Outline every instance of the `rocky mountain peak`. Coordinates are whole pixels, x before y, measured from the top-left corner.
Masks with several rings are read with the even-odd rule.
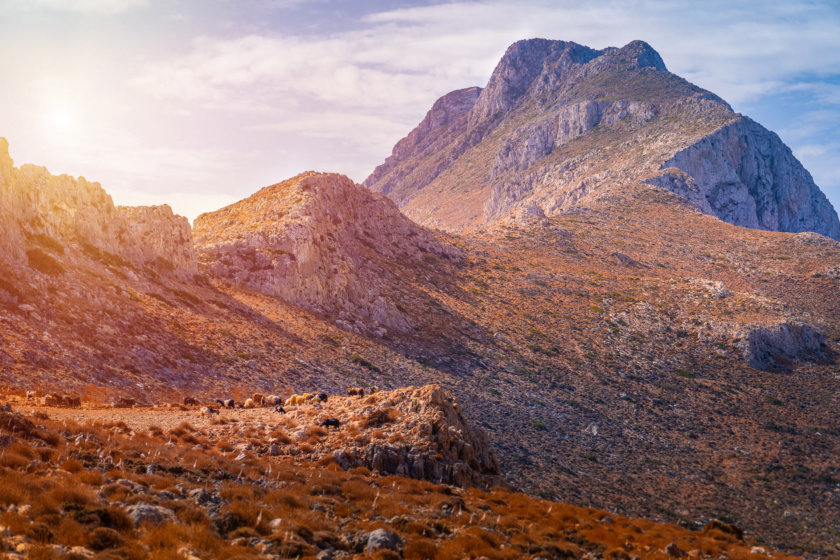
[[[669,72],[659,54],[645,41],[632,41],[623,47],[595,50],[572,42],[530,39],[510,45],[466,118],[440,119],[433,135],[427,134],[428,124],[421,124],[365,182],[369,188],[388,194],[408,216],[423,224],[458,232],[491,225],[538,207],[547,217],[576,208],[598,206],[617,185],[649,184],[675,192],[703,212],[739,226],[790,232],[812,231],[840,239],[840,224],[835,211],[808,173],[776,135],[735,112],[722,99]]]
[[[502,112],[508,111],[525,95],[535,82],[544,84],[562,82],[574,69],[600,55],[599,51],[571,42],[542,39],[529,39],[516,42],[508,48],[493,72],[486,86],[477,100],[470,116],[470,125],[474,126],[482,121]]]
[[[620,48],[607,48],[602,52],[609,57],[625,61],[629,63],[629,67],[634,69],[649,68],[659,71],[667,71],[665,64],[658,52],[647,43],[640,40],[635,40]]]

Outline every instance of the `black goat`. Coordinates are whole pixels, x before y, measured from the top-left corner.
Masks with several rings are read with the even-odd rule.
[[[320,423],[320,426],[323,427],[328,428],[333,427],[337,429],[339,428],[340,424],[340,423],[339,419],[335,418],[327,418]]]

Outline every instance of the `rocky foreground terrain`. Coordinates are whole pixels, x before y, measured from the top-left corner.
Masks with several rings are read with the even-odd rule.
[[[486,450],[472,435],[449,448],[470,471],[426,461],[433,438],[388,451],[372,440],[351,445],[326,431],[306,443],[281,446],[276,461],[330,461],[342,481],[358,468],[422,475],[436,482],[481,484],[487,477],[539,499],[607,509],[611,518],[644,517],[701,532],[714,518],[740,527],[760,545],[814,557],[840,557],[840,431],[837,426],[840,338],[840,244],[835,239],[836,213],[776,137],[732,112],[722,100],[668,73],[657,54],[641,42],[600,52],[568,43],[522,43],[513,46],[486,88],[463,89],[443,98],[368,181],[374,193],[340,175],[309,172],[263,189],[248,199],[197,219],[194,230],[167,208],[116,208],[101,186],[29,166],[15,167],[6,150],[0,150],[0,377],[4,388],[78,395],[86,407],[101,407],[128,397],[140,404],[233,398],[241,403],[254,392],[343,394],[349,387],[396,389],[435,383],[458,399],[463,423],[487,434]],[[242,444],[237,422],[204,426],[193,411],[168,411],[156,424],[179,417],[231,446]],[[312,416],[302,409],[272,422],[290,437]],[[99,420],[142,418],[143,411],[98,408]],[[377,429],[390,441],[401,436],[400,414]],[[367,415],[337,408],[330,413],[354,426]],[[167,457],[176,462],[184,449],[174,446]],[[240,412],[267,419],[272,411]],[[572,555],[607,554],[587,548]],[[657,541],[650,555],[670,544]]]
[[[745,541],[740,528],[720,521],[709,523],[701,532],[533,498],[497,487],[488,490],[440,485],[361,466],[345,471],[343,446],[354,447],[360,439],[381,440],[380,447],[419,444],[427,461],[457,464],[460,459],[481,457],[481,436],[463,425],[455,403],[435,386],[362,397],[332,398],[326,403],[298,405],[281,416],[274,409],[226,410],[211,416],[199,416],[198,407],[164,407],[144,409],[59,409],[30,406],[24,398],[10,397],[18,410],[0,410],[0,508],[0,544],[4,558],[131,558],[177,559],[222,558],[548,558],[791,558]],[[468,440],[447,436],[428,439],[431,431],[474,435],[475,453],[464,454]],[[316,421],[325,414],[337,414],[344,420],[338,429],[317,427]],[[336,448],[315,461],[311,449]],[[451,455],[452,441],[461,442],[459,454]]]

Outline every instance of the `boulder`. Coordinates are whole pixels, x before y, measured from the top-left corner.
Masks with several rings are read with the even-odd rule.
[[[383,549],[393,550],[397,552],[401,550],[403,542],[399,535],[393,531],[386,529],[377,529],[367,534],[367,543],[365,547],[365,552],[372,552]]]
[[[159,506],[152,505],[144,502],[139,503],[127,506],[126,511],[131,519],[136,525],[147,524],[153,524],[153,525],[176,522],[177,518],[173,510]]]

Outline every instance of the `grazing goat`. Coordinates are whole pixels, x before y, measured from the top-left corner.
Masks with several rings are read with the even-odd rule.
[[[278,404],[277,406],[276,404],[274,408],[275,412],[286,414],[286,411],[282,405]]]
[[[199,403],[197,399],[193,397],[184,397],[183,399],[183,403],[185,406],[194,405],[198,405]]]
[[[284,401],[283,401],[282,397],[281,397],[274,395],[270,395],[265,398],[265,403],[269,406],[273,406],[282,405]]]
[[[209,416],[215,414],[220,414],[219,409],[212,408],[207,406],[203,406],[200,410],[200,415],[203,416]]]
[[[77,396],[63,396],[62,401],[63,405],[72,408],[81,408],[81,398]]]
[[[294,394],[286,400],[284,404],[287,406],[292,406],[301,404],[305,404],[309,399],[311,395],[307,394],[301,395]]]
[[[325,393],[319,393],[317,397],[319,401],[323,402],[327,402],[328,398],[328,395]]]
[[[130,398],[126,397],[118,397],[117,401],[112,405],[116,408],[129,408],[133,407],[136,403],[135,399]]]
[[[351,388],[347,390],[347,395],[350,396],[355,396],[364,397],[365,393],[365,392],[364,388]]]
[[[265,403],[265,397],[263,394],[259,393],[255,393],[252,398],[253,402],[255,406],[263,406]]]
[[[338,429],[340,425],[339,419],[335,418],[327,418],[322,421],[319,425],[328,429],[328,428],[332,427]]]
[[[225,408],[233,408],[235,407],[235,403],[233,399],[223,399],[225,400],[216,399],[216,402],[221,406]]]
[[[256,407],[255,403],[253,399],[249,398],[248,400],[247,398],[243,405],[243,408],[248,409],[252,409]]]

